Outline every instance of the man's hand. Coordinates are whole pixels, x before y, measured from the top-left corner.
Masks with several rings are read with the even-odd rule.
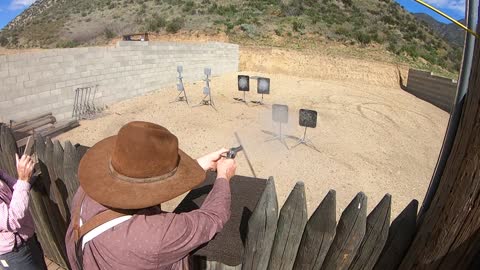
[[[217,163],[217,178],[224,178],[228,180],[229,180],[234,176],[236,171],[237,165],[236,160],[232,159],[221,158]]]
[[[34,166],[34,162],[30,156],[26,155],[24,155],[20,158],[19,159],[18,154],[16,154],[16,163],[18,175],[18,179],[24,181],[29,182],[31,178],[33,171]]]
[[[225,148],[223,148],[217,151],[206,155],[202,157],[197,159],[197,161],[202,168],[206,171],[211,170],[216,170],[217,168],[217,162],[219,161],[223,154],[227,153],[229,150]]]

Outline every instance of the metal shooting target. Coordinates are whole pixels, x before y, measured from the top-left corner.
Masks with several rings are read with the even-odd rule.
[[[269,94],[270,92],[270,79],[268,78],[259,77],[257,80],[257,93],[260,94]]]
[[[238,75],[238,90],[241,91],[249,91],[249,76],[245,75]]]
[[[178,83],[177,86],[177,90],[181,92],[182,91],[184,91],[184,87],[182,83]]]
[[[303,127],[315,128],[317,124],[317,111],[304,109],[300,109],[299,114],[299,125]]]
[[[204,73],[206,76],[210,76],[211,74],[211,68],[204,68]]]
[[[283,123],[288,123],[288,107],[287,105],[273,104],[272,107],[272,120],[276,122]]]
[[[183,71],[183,66],[179,65],[178,67],[177,65],[177,71],[178,73],[182,73]]]
[[[210,88],[208,87],[204,87],[203,90],[203,94],[206,95],[210,95]]]

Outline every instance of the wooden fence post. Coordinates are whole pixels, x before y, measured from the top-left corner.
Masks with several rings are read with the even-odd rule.
[[[265,189],[256,206],[252,214],[248,223],[248,233],[247,237],[244,257],[242,266],[242,270],[265,270],[267,269],[277,225],[278,213],[278,202],[273,177],[270,177],[267,181]]]
[[[438,188],[429,207],[424,213],[424,217],[412,244],[399,269],[469,269],[480,250],[480,186],[479,182],[480,168],[480,52],[480,41],[476,39],[468,88],[456,135],[450,155],[447,160]],[[480,30],[480,23],[476,30]]]
[[[298,270],[319,270],[323,263],[324,259],[335,236],[336,222],[336,193],[334,190],[330,190],[312,215],[306,225],[299,248],[293,269]]]
[[[371,270],[377,261],[385,245],[388,235],[390,224],[391,202],[391,194],[386,194],[383,198],[367,217],[367,224],[365,236],[361,244],[358,252],[348,270]]]
[[[359,248],[365,234],[366,228],[366,216],[367,198],[363,192],[359,192],[347,207],[342,214],[338,224],[335,237],[325,258],[324,264],[321,269],[324,270],[337,270],[348,269]]]
[[[64,182],[66,186],[68,194],[67,203],[70,209],[72,200],[79,186],[78,175],[78,171],[79,161],[78,154],[76,150],[69,140],[65,142],[64,157],[63,164],[64,178]]]
[[[391,224],[387,240],[382,252],[374,268],[376,270],[396,270],[400,264],[408,249],[412,241],[416,231],[416,225],[418,206],[418,201],[414,200],[407,205],[407,206],[397,217]]]
[[[270,258],[268,269],[271,270],[291,270],[293,267],[304,229],[308,219],[304,183],[302,182],[297,182],[297,183],[289,195],[281,210],[277,225],[277,228]]]
[[[14,137],[12,132],[9,128],[4,125],[1,125],[0,130],[0,163],[9,175],[16,178],[18,177],[16,168],[16,164],[15,155],[18,151]]]

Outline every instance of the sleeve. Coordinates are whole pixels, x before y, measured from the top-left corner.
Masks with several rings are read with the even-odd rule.
[[[200,209],[185,213],[178,214],[168,213],[160,215],[146,216],[145,221],[147,228],[147,235],[153,236],[154,235],[158,237],[155,241],[157,255],[165,260],[174,262],[188,255],[192,250],[209,241],[221,230],[230,217],[230,206],[231,202],[230,185],[228,180],[221,178],[216,180],[214,186],[202,205]]]
[[[9,187],[13,190],[14,185],[16,184],[18,180],[15,178],[9,175],[4,171],[0,169],[0,179],[4,180]]]
[[[28,210],[29,204],[29,196],[28,192],[30,188],[30,183],[23,181],[17,181],[13,188],[13,192],[11,201],[9,205],[8,205],[2,201],[0,203],[0,231],[8,231],[15,232],[19,230],[22,224],[22,221],[25,217]]]

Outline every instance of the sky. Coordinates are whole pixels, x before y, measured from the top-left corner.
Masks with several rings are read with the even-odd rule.
[[[0,0],[0,29],[2,28],[12,20],[26,8],[32,4],[36,0]],[[439,9],[454,18],[458,20],[464,18],[465,0],[424,0],[428,3]],[[421,5],[413,0],[394,0],[411,12],[421,12],[426,13],[430,15],[441,22],[448,23],[449,21],[440,16],[426,8]]]

